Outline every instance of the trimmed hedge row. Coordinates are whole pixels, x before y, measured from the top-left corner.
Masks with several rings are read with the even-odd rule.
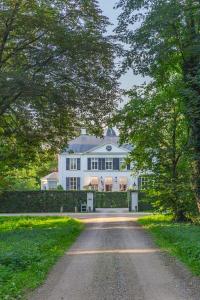
[[[96,204],[96,208],[128,208],[128,201],[127,192],[96,192],[95,194]]]
[[[139,197],[138,206],[138,211],[141,212],[149,211],[153,211],[152,199],[151,198],[146,196],[144,192],[139,192],[139,194],[138,199]]]
[[[81,209],[81,203],[85,203],[87,200],[87,191],[6,191],[0,193],[0,213],[26,213],[59,212],[63,209],[63,212],[74,212],[76,206],[78,211],[82,210]],[[127,192],[95,192],[94,199],[95,197],[95,208],[128,208],[128,201]],[[146,211],[153,210],[149,200],[145,198],[144,193],[139,193],[139,211]]]
[[[24,213],[60,212],[62,207],[64,212],[74,212],[76,207],[80,212],[81,204],[82,203],[86,202],[87,196],[87,192],[85,191],[27,191],[11,191],[7,192],[0,192],[0,213]]]

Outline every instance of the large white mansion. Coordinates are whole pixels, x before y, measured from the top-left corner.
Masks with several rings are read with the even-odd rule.
[[[125,165],[124,161],[131,149],[131,146],[127,144],[119,146],[119,138],[113,129],[107,128],[104,138],[99,138],[87,134],[84,129],[79,137],[71,141],[65,151],[59,154],[58,173],[53,173],[41,179],[41,189],[54,189],[60,184],[64,190],[83,190],[91,189],[101,191],[125,191],[130,188],[137,188],[138,182],[138,177],[133,177],[130,165]]]

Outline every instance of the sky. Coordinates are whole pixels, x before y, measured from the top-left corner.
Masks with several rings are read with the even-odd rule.
[[[108,17],[110,21],[110,22],[114,25],[109,28],[108,29],[108,33],[112,33],[112,30],[116,27],[118,22],[117,19],[118,16],[120,11],[113,8],[115,5],[117,1],[115,0],[99,0],[99,4],[101,9],[102,9],[104,15]],[[130,70],[123,76],[122,76],[120,80],[121,86],[124,89],[129,89],[134,85],[138,85],[144,82],[145,80],[145,79],[139,76],[135,76],[131,70]]]

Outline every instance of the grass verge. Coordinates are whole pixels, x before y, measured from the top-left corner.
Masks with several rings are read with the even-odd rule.
[[[43,282],[50,268],[56,261],[75,240],[82,230],[84,226],[80,221],[69,218],[59,217],[2,217],[0,220],[0,299],[3,300],[24,299],[28,291],[34,289]]]
[[[198,225],[187,223],[175,223],[172,221],[172,217],[168,216],[160,215],[152,215],[154,216],[143,217],[139,219],[139,223],[145,228],[151,232],[156,243],[160,247],[179,259],[181,261],[191,270],[194,275],[200,275],[200,225]]]

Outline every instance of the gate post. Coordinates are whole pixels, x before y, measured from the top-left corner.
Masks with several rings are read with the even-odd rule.
[[[129,197],[129,211],[137,212],[138,210],[138,191],[134,190],[136,191],[130,191],[129,194],[130,192]]]
[[[87,193],[87,212],[93,212],[95,211],[94,200],[94,192],[92,191],[88,192]]]

